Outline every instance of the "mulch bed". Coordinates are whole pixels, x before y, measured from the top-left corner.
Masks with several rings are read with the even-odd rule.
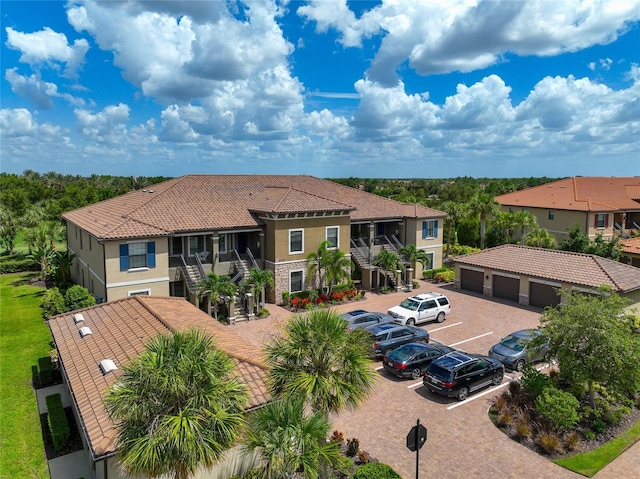
[[[81,437],[71,406],[64,409],[70,428],[70,439],[67,445],[60,451],[56,451],[53,445],[47,419],[47,413],[40,414],[40,420],[46,458],[49,460],[82,450],[84,446]]]

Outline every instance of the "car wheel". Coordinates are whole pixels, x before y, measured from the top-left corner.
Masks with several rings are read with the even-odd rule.
[[[517,372],[521,372],[524,368],[525,362],[523,359],[521,359],[516,362],[515,369]]]
[[[411,326],[415,326],[415,320],[413,318],[409,318],[406,322],[406,325]]]
[[[458,390],[457,398],[459,401],[463,401],[467,398],[469,393],[469,389],[465,386],[466,387],[461,387],[459,391]]]
[[[436,320],[437,320],[438,323],[442,323],[445,319],[445,314],[444,312],[440,312],[437,316]]]
[[[414,368],[411,372],[411,379],[419,379],[422,374],[422,372],[420,368]]]
[[[492,380],[492,384],[496,386],[501,384],[503,379],[504,375],[502,371],[499,371],[495,373]]]

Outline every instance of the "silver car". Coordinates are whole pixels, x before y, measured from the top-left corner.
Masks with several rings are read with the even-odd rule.
[[[514,332],[506,336],[501,341],[490,348],[489,352],[489,356],[499,360],[504,364],[506,368],[516,371],[521,371],[527,362],[533,362],[543,360],[548,350],[548,344],[534,350],[528,346],[531,341],[542,334],[540,330],[536,329],[526,329]]]
[[[348,329],[352,329],[365,328],[376,324],[389,323],[393,323],[393,318],[387,314],[376,312],[369,312],[362,310],[354,310],[356,311],[347,312],[340,315],[348,324]]]

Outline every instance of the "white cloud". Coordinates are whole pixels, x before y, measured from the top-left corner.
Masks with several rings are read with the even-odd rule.
[[[66,35],[58,33],[47,27],[38,32],[30,33],[23,33],[7,26],[7,46],[22,53],[19,60],[34,67],[44,64],[57,69],[63,64],[66,66],[63,75],[75,78],[78,69],[84,61],[85,55],[89,49],[89,43],[84,39],[76,39],[72,45],[68,45]]]
[[[93,114],[87,110],[81,109],[74,110],[77,119],[78,129],[82,134],[91,138],[101,143],[122,144],[127,135],[126,122],[128,121],[130,109],[127,105],[121,103],[117,106],[111,105],[106,107],[100,112]]]
[[[16,68],[6,69],[5,78],[11,85],[11,89],[23,98],[27,98],[34,102],[38,109],[47,110],[53,108],[53,98],[61,98],[76,106],[83,106],[85,103],[83,99],[75,97],[69,94],[58,92],[57,85],[53,83],[44,81],[40,79],[39,75],[32,74],[30,77],[19,75]]]

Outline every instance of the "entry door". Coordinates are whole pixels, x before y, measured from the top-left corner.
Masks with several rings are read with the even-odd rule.
[[[241,256],[242,255],[246,254],[247,244],[247,234],[245,233],[241,233],[239,234],[238,235],[238,252]]]

